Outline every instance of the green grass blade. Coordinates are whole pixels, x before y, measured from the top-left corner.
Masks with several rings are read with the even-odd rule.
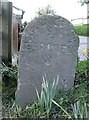
[[[67,111],[66,112],[64,108],[59,105],[56,101],[52,100],[52,102],[62,110],[69,118],[72,118],[68,112]]]

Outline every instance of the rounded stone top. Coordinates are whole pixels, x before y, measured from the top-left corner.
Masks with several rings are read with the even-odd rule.
[[[60,16],[56,15],[44,15],[37,18],[35,18],[30,22],[29,22],[23,33],[22,38],[22,42],[30,42],[28,43],[35,42],[41,42],[43,44],[45,41],[54,42],[52,43],[56,42],[54,43],[59,44],[60,41],[65,41],[70,44],[71,41],[75,47],[76,43],[78,43],[79,40],[78,37],[75,32],[73,25],[66,19]],[[65,45],[65,43],[62,44]],[[78,44],[77,45],[78,47]]]
[[[46,24],[48,25],[52,24],[53,25],[60,25],[60,28],[64,27],[64,25],[68,27],[69,26],[72,28],[70,29],[74,29],[72,23],[67,20],[66,18],[56,15],[42,15],[44,16],[40,16],[36,18],[35,18],[30,22],[28,24],[25,30],[26,30],[26,31],[30,29],[28,28],[31,28],[35,26],[35,27],[40,26],[38,27],[43,26]],[[49,24],[49,23],[50,23],[50,24]]]

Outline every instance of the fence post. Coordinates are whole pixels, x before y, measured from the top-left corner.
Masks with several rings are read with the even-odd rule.
[[[12,63],[12,2],[9,2],[8,5],[8,62],[11,63]]]
[[[1,65],[2,53],[2,3],[0,1],[0,65]]]
[[[10,51],[12,51],[11,47],[12,35],[12,3],[10,2],[2,2],[2,61],[8,66],[10,62],[11,65],[12,61],[12,52]]]

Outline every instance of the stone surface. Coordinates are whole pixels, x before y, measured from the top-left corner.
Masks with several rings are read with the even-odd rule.
[[[69,21],[65,19],[60,16],[43,16],[38,18],[37,18],[30,22],[26,28],[23,34],[22,40],[20,53],[19,60],[19,73],[18,88],[16,96],[16,101],[17,99],[18,104],[23,105],[27,104],[30,100],[31,101],[35,100],[36,96],[35,87],[40,91],[42,80],[42,75],[45,73],[47,77],[48,80],[52,81],[58,75],[60,76],[59,85],[59,89],[67,89],[73,87],[74,83],[74,79],[76,63],[77,58],[78,54],[79,39],[76,35],[74,31],[74,29],[72,25]]]

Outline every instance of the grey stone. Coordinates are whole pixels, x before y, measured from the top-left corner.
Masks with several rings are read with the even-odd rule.
[[[39,92],[40,92],[42,81],[42,75],[45,73],[47,77],[48,80],[53,81],[54,78],[58,75],[60,76],[59,85],[59,89],[68,89],[74,86],[74,79],[76,63],[77,58],[78,54],[79,39],[77,35],[75,33],[74,29],[72,25],[69,21],[64,18],[63,18],[60,16],[43,16],[38,18],[37,18],[30,22],[26,28],[23,34],[22,39],[20,54],[19,59],[19,74],[18,87],[17,91],[16,96],[17,103],[21,105],[25,105],[30,102],[36,99],[36,96],[35,87],[37,88]]]

